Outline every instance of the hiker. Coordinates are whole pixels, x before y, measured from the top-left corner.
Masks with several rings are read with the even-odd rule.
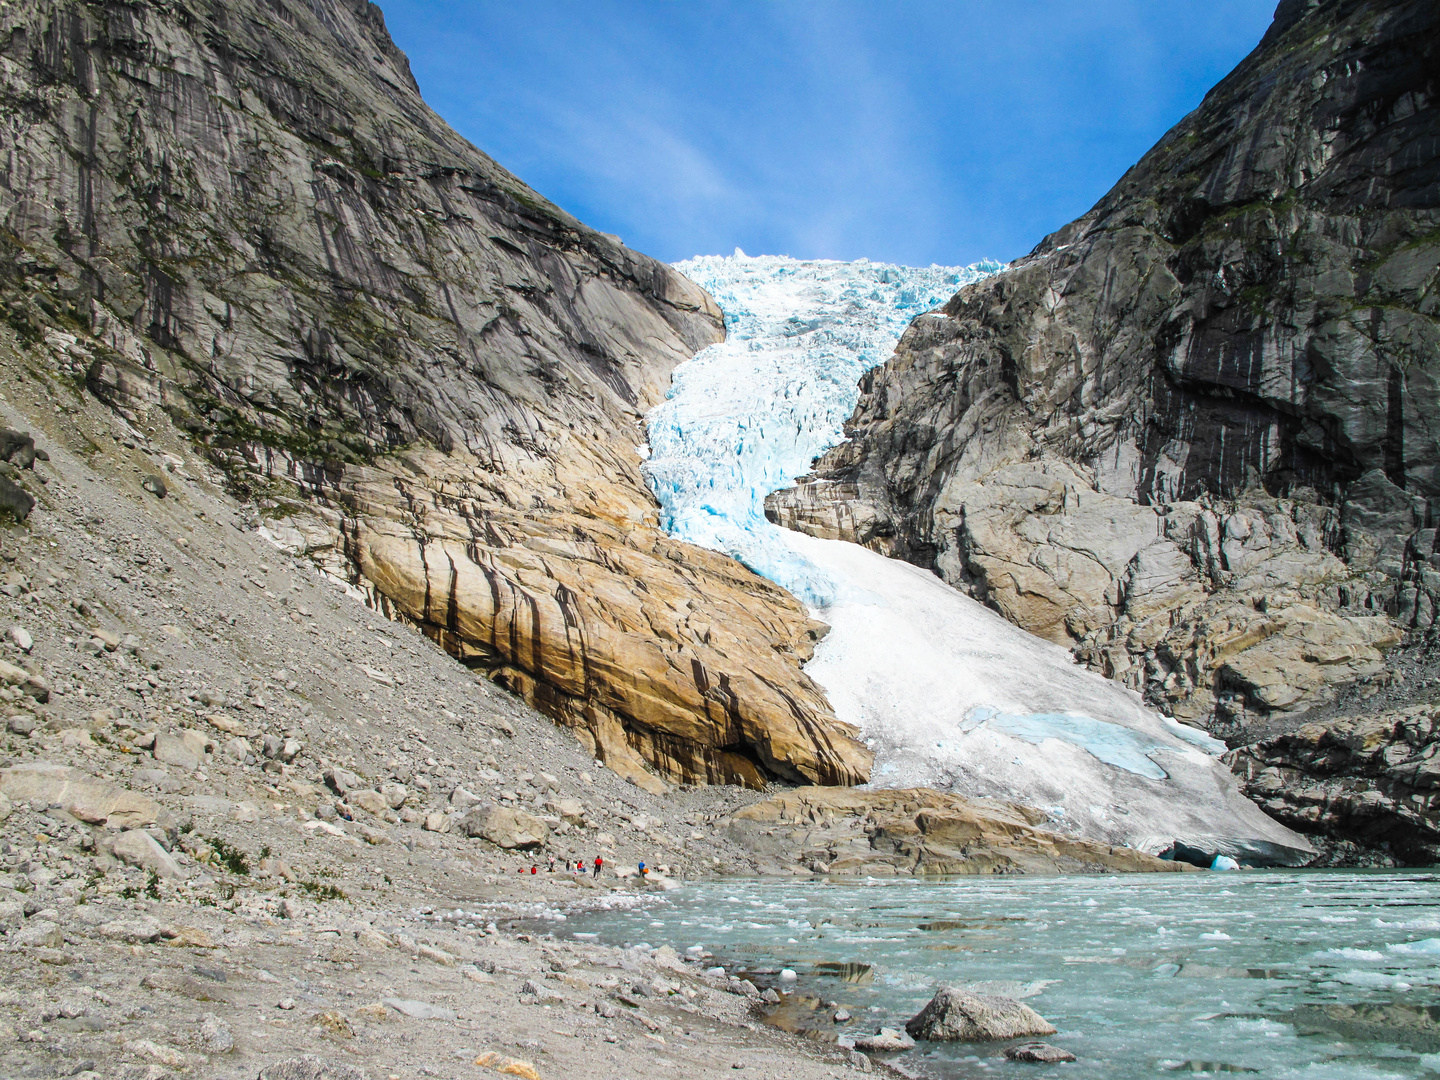
[[[553,853],[548,855],[548,872],[553,874],[556,860],[555,855]]]
[[[585,876],[585,868],[584,859],[577,860],[576,869],[576,873],[580,876]]]
[[[645,878],[648,873],[646,865],[643,861],[640,861],[638,865],[638,870],[641,877]]]
[[[603,857],[597,855],[592,862],[593,877],[598,878],[601,872],[603,861]]]
[[[538,871],[538,867],[532,863],[530,870],[531,875],[535,875]]]

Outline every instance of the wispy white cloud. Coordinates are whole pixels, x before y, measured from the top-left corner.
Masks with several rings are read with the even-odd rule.
[[[1061,0],[875,3],[871,0],[731,0],[719,5],[655,0],[532,0],[522,7],[479,0],[385,0],[386,14],[433,105],[465,134],[549,197],[596,225],[664,258],[732,250],[920,262],[1013,257],[1092,203],[1260,37],[1274,0],[1213,0],[1207,5],[1159,5],[1139,0],[1080,6]]]

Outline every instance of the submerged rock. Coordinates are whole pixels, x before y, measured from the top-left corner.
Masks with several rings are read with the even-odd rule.
[[[1054,1063],[1073,1062],[1077,1060],[1076,1055],[1067,1050],[1040,1042],[1033,1042],[1006,1048],[1004,1052],[1005,1059],[1012,1061],[1031,1063]]]
[[[1058,1030],[1027,1005],[1014,999],[996,995],[977,994],[954,988],[942,988],[921,1011],[906,1024],[906,1031],[912,1036],[932,1041],[989,1041],[1036,1035],[1053,1035]]]

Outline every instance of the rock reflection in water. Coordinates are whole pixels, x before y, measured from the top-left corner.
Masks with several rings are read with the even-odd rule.
[[[1411,1005],[1397,1002],[1371,1004],[1308,1006],[1298,1008],[1287,1018],[1301,1034],[1328,1032],[1348,1038],[1389,1042],[1417,1051],[1429,1053],[1440,1051],[1440,1006]]]
[[[1221,1062],[1189,1060],[1181,1062],[1174,1062],[1164,1061],[1160,1062],[1161,1066],[1171,1072],[1186,1072],[1207,1074],[1224,1073],[1259,1073],[1258,1069]]]
[[[871,964],[855,962],[841,963],[823,962],[815,965],[817,974],[836,977],[847,983],[858,985],[870,985],[873,981],[874,974]]]

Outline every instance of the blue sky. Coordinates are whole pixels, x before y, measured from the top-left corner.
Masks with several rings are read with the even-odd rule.
[[[1269,23],[1275,0],[665,0],[381,0],[387,21],[430,104],[456,129],[537,190],[591,225],[664,260],[733,251],[847,259],[863,257],[912,265],[969,263],[987,257],[1011,260],[1094,204],[1135,161],[1257,43]]]

